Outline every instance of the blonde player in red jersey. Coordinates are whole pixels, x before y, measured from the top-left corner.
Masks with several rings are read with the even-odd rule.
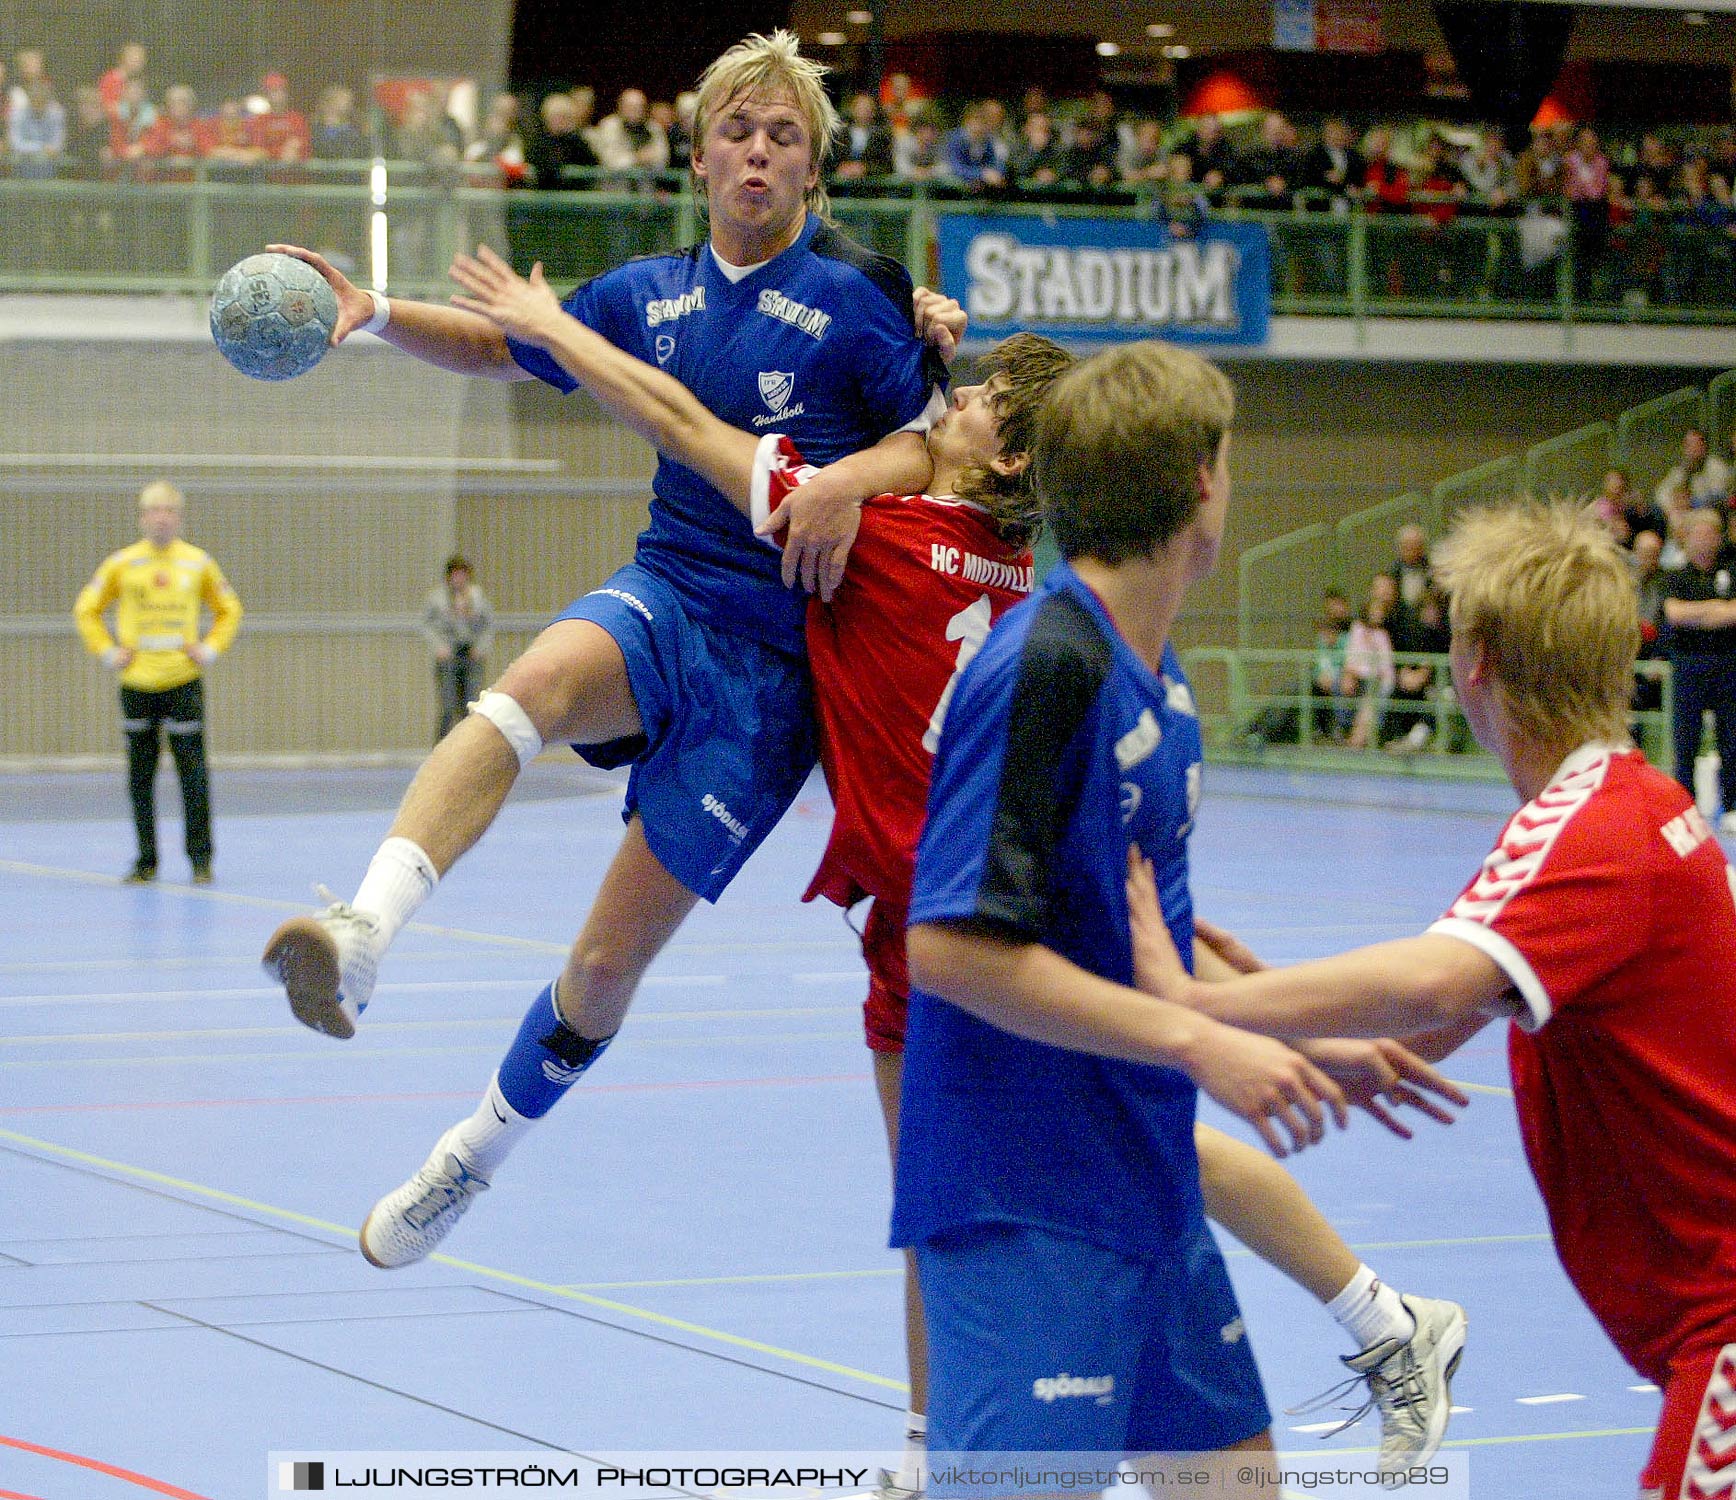
[[[906,1001],[905,920],[934,751],[953,685],[999,616],[1029,593],[1034,579],[1030,544],[1041,514],[1025,473],[1036,411],[1050,385],[1074,360],[1049,340],[1021,333],[1001,342],[980,364],[983,382],[955,390],[949,410],[926,434],[933,471],[927,493],[866,500],[844,580],[829,603],[811,601],[805,630],[821,726],[821,757],[836,808],[831,837],[805,899],[822,896],[846,908],[873,898],[861,939],[871,979],[864,1022],[890,1145],[896,1150]],[[1381,1415],[1383,1468],[1419,1462],[1439,1443],[1450,1403],[1445,1376],[1463,1338],[1463,1314],[1451,1303],[1401,1296],[1358,1260],[1284,1170],[1252,1147],[1203,1125],[1196,1130],[1207,1213],[1244,1243],[1327,1305],[1363,1351],[1345,1362],[1368,1383]],[[623,352],[564,313],[536,270],[527,282],[486,248],[454,263],[459,305],[489,317],[513,337],[542,346],[615,417],[719,488],[768,534],[771,516],[813,471],[786,438],[737,430],[717,418],[671,377]],[[1393,1042],[1324,1042],[1313,1059],[1339,1080],[1348,1097],[1402,1136],[1410,1133],[1384,1102],[1409,1104],[1444,1122],[1452,1118],[1420,1091],[1466,1102],[1439,1074]],[[906,1327],[911,1383],[905,1464],[897,1475],[883,1475],[881,1493],[890,1499],[919,1491],[926,1403],[926,1343],[916,1278],[906,1276]],[[918,289],[918,322],[924,324],[957,305]],[[1200,959],[1211,973],[1233,970],[1209,950]]]
[[[1143,871],[1129,880],[1142,894],[1143,965],[1160,991],[1224,1021],[1284,1038],[1353,1033],[1409,1036],[1420,1053],[1440,1059],[1495,1019],[1509,1019],[1509,1058],[1522,1136],[1565,1270],[1603,1328],[1636,1370],[1663,1389],[1663,1406],[1641,1493],[1656,1500],[1736,1496],[1736,950],[1736,875],[1688,793],[1645,761],[1626,736],[1633,663],[1640,641],[1634,587],[1623,557],[1592,515],[1572,507],[1528,505],[1467,515],[1435,549],[1435,569],[1450,597],[1452,679],[1475,736],[1501,761],[1523,804],[1455,903],[1424,935],[1213,985],[1187,980],[1145,896]]]

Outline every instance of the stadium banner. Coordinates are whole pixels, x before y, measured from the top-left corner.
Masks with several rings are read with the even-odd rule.
[[[1259,345],[1267,340],[1271,299],[1270,250],[1264,225],[1208,222],[1196,236],[1177,238],[1159,221],[940,214],[937,218],[941,286],[968,309],[971,336],[997,338],[1023,330],[1059,339],[1127,340],[1158,337],[1180,343]]]

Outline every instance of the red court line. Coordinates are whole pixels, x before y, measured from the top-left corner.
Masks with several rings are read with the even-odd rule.
[[[175,1500],[211,1500],[206,1497],[101,1461],[52,1449],[25,1441],[0,1435],[0,1444],[102,1473]],[[15,1497],[15,1500],[32,1500],[32,1497]]]
[[[0,1106],[0,1116],[76,1112],[225,1107],[269,1105],[316,1105],[394,1102],[476,1100],[476,1092],[439,1091],[335,1096],[300,1096],[222,1099],[175,1100],[20,1106]],[[790,1076],[636,1084],[587,1084],[585,1093],[623,1093],[708,1090],[731,1088],[800,1086],[868,1081],[871,1075],[865,1072],[839,1075]]]
[[[44,1497],[28,1496],[18,1492],[0,1490],[0,1500],[44,1500]]]

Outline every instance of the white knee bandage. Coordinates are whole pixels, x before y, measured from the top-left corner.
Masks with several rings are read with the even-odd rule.
[[[537,757],[543,748],[543,740],[527,714],[511,696],[494,690],[485,690],[468,708],[470,712],[486,719],[498,729],[514,752],[522,769]]]

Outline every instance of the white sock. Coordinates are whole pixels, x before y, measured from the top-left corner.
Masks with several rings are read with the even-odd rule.
[[[440,877],[428,855],[413,841],[400,837],[389,837],[378,849],[351,904],[355,909],[373,914],[379,918],[382,942],[388,946],[398,931],[433,892]]]
[[[459,1139],[466,1164],[481,1177],[490,1179],[522,1137],[538,1122],[521,1114],[502,1096],[497,1072],[473,1115],[459,1127]]]
[[[1369,1266],[1362,1264],[1345,1288],[1327,1305],[1327,1309],[1362,1350],[1389,1338],[1407,1342],[1415,1332],[1416,1321],[1394,1289],[1380,1280]]]
[[[905,1445],[901,1464],[893,1482],[902,1489],[920,1492],[924,1486],[924,1471],[927,1452],[926,1445],[926,1415],[912,1410],[905,1413]]]

